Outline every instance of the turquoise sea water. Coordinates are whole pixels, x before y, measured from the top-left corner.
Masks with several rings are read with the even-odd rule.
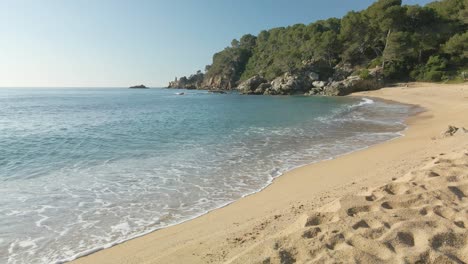
[[[141,90],[119,89],[0,89],[0,263],[52,263],[66,261],[100,248],[107,247],[154,230],[193,218],[264,188],[276,177],[297,166],[329,158],[397,137],[405,127],[402,122],[412,109],[408,106],[388,103],[362,98],[334,98],[290,96],[244,96],[236,94],[210,94],[204,91],[186,91],[184,96],[177,95],[175,90],[159,89]]]

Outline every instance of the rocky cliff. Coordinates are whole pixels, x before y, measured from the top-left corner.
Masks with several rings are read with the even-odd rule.
[[[223,76],[218,76],[208,77],[203,74],[201,74],[195,78],[194,76],[187,77],[175,78],[175,80],[168,83],[168,88],[190,89],[209,90],[231,90],[236,88],[237,83]]]
[[[205,74],[199,72],[195,75],[188,77],[182,77],[169,83],[168,88],[198,89],[211,90],[232,90],[237,89],[241,94],[258,95],[289,95],[296,94],[313,95],[340,96],[349,94],[358,91],[378,89],[383,86],[382,73],[382,67],[377,67],[370,70],[362,69],[367,73],[359,75],[349,64],[340,64],[335,66],[331,76],[327,76],[311,70],[305,70],[294,73],[287,72],[282,75],[271,80],[269,80],[258,74],[244,81],[238,83],[225,76],[213,76],[208,78]]]
[[[321,78],[320,74],[312,71],[306,71],[295,73],[286,73],[269,81],[260,75],[256,75],[240,83],[237,88],[241,94],[270,95],[287,95],[296,94],[315,95],[338,96],[346,95],[353,92],[359,91],[376,89],[382,87],[383,83],[381,76],[381,68],[377,67],[371,70],[364,76],[354,75],[353,70],[349,65],[337,65],[332,76],[324,80],[326,78]]]
[[[200,72],[202,71],[198,71],[197,73],[192,75],[188,77],[182,76],[184,77],[178,78],[176,77],[174,81],[169,82],[168,87],[169,88],[191,89],[205,89],[204,82],[205,76],[206,75]]]

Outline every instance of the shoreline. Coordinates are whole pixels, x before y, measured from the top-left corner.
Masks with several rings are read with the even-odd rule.
[[[352,96],[366,97],[394,101],[398,103],[417,105],[427,111],[416,113],[405,120],[406,129],[400,132],[405,135],[358,150],[331,158],[298,167],[284,173],[279,177],[274,178],[272,182],[260,190],[245,196],[240,199],[187,221],[157,230],[104,249],[98,249],[73,261],[75,263],[170,263],[175,261],[197,263],[216,262],[224,262],[229,259],[233,259],[245,250],[246,245],[257,244],[286,227],[293,222],[295,214],[291,215],[290,211],[303,211],[320,206],[331,200],[341,197],[345,193],[356,191],[356,187],[367,187],[388,181],[388,177],[370,177],[379,173],[378,165],[368,166],[366,177],[362,176],[361,168],[350,168],[349,164],[355,164],[356,160],[369,159],[378,162],[374,154],[380,153],[386,149],[392,150],[391,159],[396,159],[406,141],[427,141],[422,139],[423,135],[434,134],[434,126],[430,132],[426,132],[421,135],[414,135],[415,130],[433,117],[435,109],[424,101],[409,102],[404,98],[396,96],[391,93],[399,89],[401,93],[415,89],[430,90],[440,86],[461,88],[463,94],[467,93],[466,85],[452,85],[416,84],[416,88],[397,87],[353,94]],[[258,225],[266,227],[256,231],[255,238],[243,242],[231,249],[232,245],[228,245],[230,238],[245,230],[254,229]],[[421,160],[416,157],[412,162],[400,163],[399,170],[405,171]],[[343,171],[337,170],[337,167],[349,169],[348,176],[343,176]],[[420,143],[410,149],[421,151]],[[336,175],[328,180],[322,175]],[[316,185],[308,189],[304,187],[308,184]],[[467,126],[466,122],[462,124],[453,124]],[[163,250],[166,254],[157,254]],[[274,223],[275,229],[270,227]],[[384,94],[390,90],[389,94]],[[448,123],[444,127],[452,124]]]
[[[417,115],[425,111],[425,110],[416,105],[410,104],[403,104],[396,101],[388,100],[375,97],[357,95],[359,96],[353,96],[364,100],[365,105],[367,100],[374,100],[384,102],[391,104],[406,105],[410,107],[409,115],[400,123],[404,125],[404,127],[401,131],[395,132],[395,137],[363,147],[326,158],[310,162],[290,168],[271,178],[265,185],[254,191],[243,195],[238,199],[216,207],[205,212],[182,221],[142,233],[129,238],[124,239],[95,248],[75,255],[75,256],[59,261],[59,263],[65,263],[72,262],[76,260],[96,253],[97,252],[108,249],[127,242],[150,234],[164,229],[183,224],[185,223],[204,216],[205,215],[228,206],[246,197],[251,196],[263,191],[276,181],[280,177],[282,177],[292,171],[302,167],[316,164],[322,162],[336,159],[342,156],[349,155],[356,152],[364,150],[383,143],[398,139],[404,136],[404,132],[410,127],[406,123],[407,119]],[[166,88],[169,89],[180,89],[178,88]]]

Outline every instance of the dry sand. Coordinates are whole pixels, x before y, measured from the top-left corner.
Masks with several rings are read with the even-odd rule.
[[[468,128],[468,84],[447,85],[414,83],[406,87],[396,87],[354,94],[358,96],[372,97],[419,105],[427,110],[407,120],[409,126],[403,137],[331,160],[305,166],[294,170],[278,178],[265,190],[193,220],[155,232],[79,259],[74,263],[296,263],[416,263],[468,263],[468,134],[460,130],[453,136],[441,136],[449,125]]]

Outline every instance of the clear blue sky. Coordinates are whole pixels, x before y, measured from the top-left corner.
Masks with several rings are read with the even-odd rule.
[[[0,87],[123,87],[141,83],[156,87],[165,85],[176,76],[188,75],[210,63],[213,54],[229,45],[232,39],[238,38],[247,33],[256,34],[264,29],[301,23],[307,24],[319,19],[343,16],[347,11],[363,9],[374,1],[368,0],[351,1],[345,0],[188,0],[16,0],[0,0]],[[429,0],[405,0],[405,4],[427,4]]]

